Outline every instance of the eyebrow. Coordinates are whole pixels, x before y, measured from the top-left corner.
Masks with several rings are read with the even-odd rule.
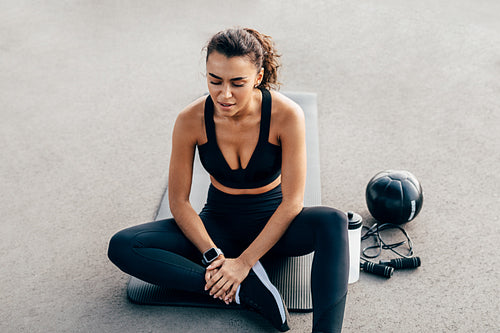
[[[246,79],[248,77],[237,77],[230,79],[230,81],[238,81]],[[216,79],[223,80],[222,78],[212,73],[209,73],[209,75]]]

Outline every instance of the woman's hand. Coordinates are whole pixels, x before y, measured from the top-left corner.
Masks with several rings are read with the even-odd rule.
[[[222,300],[227,304],[233,301],[238,287],[248,274],[251,268],[240,259],[227,259],[222,255],[218,258],[207,267],[205,276],[206,282],[205,290],[210,290],[209,294],[215,298],[218,298]]]

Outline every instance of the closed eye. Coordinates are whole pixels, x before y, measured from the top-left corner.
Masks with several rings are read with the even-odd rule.
[[[242,87],[245,85],[246,81],[249,78],[242,76],[238,77],[235,77],[230,79],[230,81],[234,87]],[[209,75],[213,80],[209,82],[214,85],[221,85],[223,80],[223,78],[212,73],[208,73],[208,77]]]
[[[233,82],[232,85],[235,87],[242,87],[245,85],[243,84],[245,83],[237,84]],[[210,81],[211,84],[216,85],[220,85],[223,83],[221,82]]]

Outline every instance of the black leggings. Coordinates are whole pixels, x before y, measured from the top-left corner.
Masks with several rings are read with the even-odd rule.
[[[319,321],[330,322],[327,326],[341,327],[348,279],[349,261],[347,227],[346,217],[344,213],[329,207],[305,207],[294,219],[283,236],[265,256],[299,256],[315,251],[312,267],[313,327],[323,326]],[[187,291],[205,293],[205,269],[201,263],[201,255],[197,248],[186,238],[173,219],[165,219],[128,228],[115,234],[110,241],[108,253],[110,260],[125,272],[147,282]],[[210,186],[206,205],[199,215],[212,239],[228,258],[238,257],[258,235],[281,202],[282,197],[281,186],[262,194],[252,195],[230,195]],[[322,328],[326,332],[334,330]]]

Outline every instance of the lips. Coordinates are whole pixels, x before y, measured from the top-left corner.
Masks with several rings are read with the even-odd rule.
[[[235,104],[228,103],[224,103],[218,102],[219,105],[224,108],[229,108]]]

